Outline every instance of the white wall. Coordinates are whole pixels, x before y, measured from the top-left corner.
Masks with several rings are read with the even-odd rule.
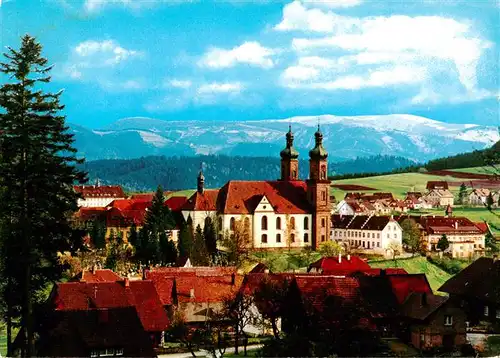
[[[216,216],[216,211],[182,211],[182,215],[187,222],[189,216],[191,216],[192,221],[194,230],[196,230],[196,229],[199,224],[202,229],[203,229],[205,224],[205,220],[208,216],[214,220],[215,220]]]
[[[125,199],[126,198],[108,197],[99,197],[95,198],[78,199],[76,204],[80,207],[105,207],[111,203],[112,201],[117,200]]]

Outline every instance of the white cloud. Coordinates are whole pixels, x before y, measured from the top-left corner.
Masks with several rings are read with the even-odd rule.
[[[360,0],[303,0],[303,3],[307,5],[312,5],[321,7],[332,8],[347,8],[357,6],[361,4],[363,2]]]
[[[207,94],[233,93],[240,93],[245,87],[239,82],[225,82],[227,83],[211,82],[213,83],[204,84],[198,87],[197,93],[202,95]]]
[[[318,76],[319,72],[316,68],[304,66],[293,66],[286,68],[283,74],[283,79],[286,81],[290,80],[292,81],[296,80],[303,81],[313,79]]]
[[[490,98],[495,98],[499,99],[499,93],[494,93],[494,92],[482,89],[461,93],[455,93],[453,94],[438,92],[431,88],[423,87],[418,94],[411,98],[410,103],[416,105],[431,105],[438,104],[443,102],[456,103],[461,103],[474,102]]]
[[[108,80],[98,80],[98,84],[104,89],[108,91],[114,92],[133,91],[137,91],[145,89],[146,87],[145,81],[141,79],[130,79],[132,80],[119,81],[121,80],[116,81]]]
[[[307,8],[299,1],[297,0],[286,5],[283,10],[283,17],[281,22],[274,27],[275,30],[282,31],[289,31],[293,30],[306,31],[325,33],[331,33],[337,31],[347,31],[355,26],[359,25],[359,19],[338,15],[330,11],[326,11],[316,8]]]
[[[193,0],[85,0],[84,5],[84,10],[89,13],[95,13],[100,11],[106,7],[119,6],[131,9],[139,9],[145,7],[152,7],[158,4],[179,4],[193,2]]]
[[[415,68],[400,66],[395,66],[388,68],[380,69],[362,74],[338,76],[332,75],[328,76],[328,72],[324,77],[322,72],[320,76],[305,78],[286,76],[286,70],[282,78],[284,86],[293,89],[306,89],[329,90],[357,90],[365,88],[386,87],[398,85],[413,85],[421,83],[425,78],[425,69],[421,68]],[[310,81],[319,77],[322,81]]]
[[[206,52],[198,63],[199,66],[213,68],[215,69],[232,67],[239,63],[252,65],[264,68],[270,68],[274,66],[274,63],[271,57],[276,52],[272,49],[264,47],[258,42],[253,41],[249,42],[246,42],[241,45],[229,50],[213,47]]]
[[[112,40],[97,41],[93,40],[88,40],[77,45],[74,49],[76,56],[86,62],[86,67],[94,67],[113,66],[128,59],[128,58],[140,56],[141,52],[134,50],[129,50],[122,47]]]
[[[191,87],[192,86],[192,82],[189,80],[183,80],[173,79],[169,81],[168,82],[168,86],[176,88],[186,89]]]

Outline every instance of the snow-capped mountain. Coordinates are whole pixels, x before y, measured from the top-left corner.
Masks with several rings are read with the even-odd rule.
[[[76,137],[76,145],[80,152],[87,160],[102,159],[131,158],[149,155],[175,155],[220,154],[254,156],[277,156],[285,143],[284,135],[290,124],[295,135],[295,145],[303,158],[307,158],[307,152],[313,145],[315,132],[319,121],[324,138],[324,144],[333,160],[381,154],[402,156],[413,160],[422,161],[488,147],[500,139],[497,127],[471,124],[452,124],[412,115],[401,114],[399,115],[345,116],[328,115],[295,117],[284,119],[241,121],[169,121],[143,117],[124,118],[101,130],[92,130],[74,125],[70,126]]]

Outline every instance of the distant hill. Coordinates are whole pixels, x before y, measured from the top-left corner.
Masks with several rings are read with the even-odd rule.
[[[472,124],[457,124],[441,122],[423,117],[405,114],[345,116],[326,115],[293,117],[284,119],[272,119],[245,121],[232,121],[228,120],[206,121],[199,120],[185,121],[170,121],[151,118],[137,117],[121,119],[102,129],[90,129],[69,123],[70,129],[75,135],[75,146],[81,155],[88,160],[109,159],[127,159],[153,155],[175,156],[218,155],[265,157],[275,155],[284,147],[284,136],[290,123],[295,136],[295,146],[299,152],[301,158],[307,159],[307,154],[314,144],[314,135],[319,119],[324,137],[324,146],[330,154],[330,160],[336,161],[381,155],[402,156],[418,161],[422,161],[488,147],[500,139],[499,133],[495,127]]]
[[[202,162],[207,187],[219,187],[223,185],[229,180],[269,180],[278,179],[280,175],[280,157],[251,157],[207,155],[209,156],[181,157],[149,156],[136,159],[108,160],[89,161],[81,167],[88,172],[91,182],[98,178],[103,183],[119,184],[132,191],[145,191],[154,190],[160,183],[165,189],[172,190],[192,189],[196,187],[196,177]],[[416,163],[403,157],[385,156],[380,155],[367,158],[362,158],[329,164],[330,172],[337,174],[371,172],[375,170],[390,171],[399,168],[414,165]],[[309,164],[307,160],[300,160],[299,165],[299,174],[301,178],[307,178],[309,173]]]
[[[472,152],[455,155],[429,161],[425,166],[428,171],[448,169],[456,169],[474,167],[482,167],[488,165],[487,161],[496,158],[500,165],[500,141],[497,141],[491,148],[476,150]]]

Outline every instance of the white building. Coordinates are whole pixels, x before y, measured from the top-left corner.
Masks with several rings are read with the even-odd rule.
[[[402,245],[402,230],[398,222],[390,216],[375,216],[359,215],[349,216],[333,215],[332,219],[331,238],[340,242],[347,242],[351,246],[367,252],[371,252],[383,255],[389,255],[390,248],[392,244]]]
[[[82,198],[77,200],[78,207],[105,207],[115,200],[125,199],[126,197],[124,192],[121,186],[117,186],[99,185],[99,181],[94,185],[85,185],[73,186],[74,190],[82,196]]]

